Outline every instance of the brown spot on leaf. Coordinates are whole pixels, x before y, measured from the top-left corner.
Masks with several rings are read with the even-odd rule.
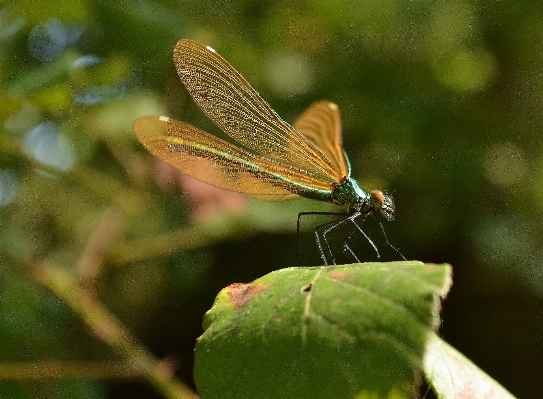
[[[265,289],[268,285],[260,284],[258,285],[250,284],[234,283],[229,286],[228,295],[229,293],[231,303],[233,304],[236,309],[240,307],[244,306],[250,302],[256,294],[260,292]]]
[[[329,274],[329,278],[335,279],[340,281],[344,279],[348,276],[350,275],[350,273],[343,271],[335,271],[337,272],[332,272]]]
[[[306,285],[301,288],[301,293],[306,293],[311,291],[313,287],[313,285],[314,284],[310,283]]]

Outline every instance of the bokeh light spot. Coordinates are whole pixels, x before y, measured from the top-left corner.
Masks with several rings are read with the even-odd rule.
[[[314,79],[313,69],[308,59],[300,54],[282,54],[270,58],[266,70],[266,77],[272,89],[279,95],[287,96],[292,95],[300,95],[308,92]]]
[[[0,207],[4,207],[12,202],[16,195],[18,185],[16,176],[11,172],[7,170],[0,170]]]
[[[84,28],[80,26],[74,25],[67,27],[60,21],[54,18],[52,18],[42,24],[37,24],[30,33],[28,40],[28,50],[32,56],[41,61],[48,62],[54,60],[64,52],[66,48],[76,43],[80,38],[83,33]]]
[[[22,145],[22,149],[25,154],[43,164],[51,167],[63,172],[69,171],[75,163],[76,159],[74,146],[71,140],[60,132],[57,125],[53,123],[42,123],[35,127],[25,135]]]
[[[477,49],[449,48],[450,52],[446,52],[440,56],[433,62],[432,67],[435,77],[440,83],[449,88],[458,92],[467,92],[480,91],[487,88],[494,80],[497,74],[497,66],[494,56],[486,50],[481,48]]]
[[[483,167],[485,175],[490,182],[496,185],[503,186],[507,186],[519,182],[526,171],[526,163],[525,158],[521,150],[514,144],[510,142],[503,142],[495,144],[488,148],[484,154],[483,161]]]
[[[73,62],[72,67],[75,68],[82,68],[90,66],[95,65],[101,62],[101,58],[95,55],[89,54],[90,55],[85,55],[80,57]]]
[[[84,105],[93,105],[105,103],[123,98],[126,91],[125,87],[121,85],[111,86],[106,85],[102,86],[95,86],[87,87],[75,94],[73,96],[74,101]]]

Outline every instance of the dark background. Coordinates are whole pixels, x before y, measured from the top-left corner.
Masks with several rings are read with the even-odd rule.
[[[119,357],[93,334],[65,302],[31,278],[37,261],[89,278],[99,300],[158,358],[175,359],[179,377],[191,385],[193,343],[201,333],[201,319],[220,289],[234,282],[248,282],[270,271],[296,265],[296,213],[335,208],[305,200],[282,203],[266,203],[200,186],[156,164],[131,133],[132,122],[141,115],[170,115],[216,133],[216,129],[190,99],[176,75],[171,53],[177,40],[190,37],[212,46],[238,69],[286,121],[291,122],[312,102],[323,98],[337,103],[342,114],[344,145],[352,164],[354,178],[367,190],[378,188],[393,193],[397,210],[396,221],[384,224],[389,238],[409,259],[454,265],[454,286],[443,307],[441,336],[521,399],[538,397],[543,388],[543,150],[543,4],[539,1],[480,2],[470,1],[145,1],[22,1],[0,4],[0,321],[0,391],[3,397],[30,398],[45,394],[50,398],[160,397],[142,381],[126,381],[113,375],[105,379],[2,379],[2,367],[51,360],[62,362],[109,362]],[[304,221],[302,265],[321,264],[310,228],[317,219]],[[368,222],[368,231],[387,256],[376,224]],[[363,260],[375,261],[375,253],[361,249]]]

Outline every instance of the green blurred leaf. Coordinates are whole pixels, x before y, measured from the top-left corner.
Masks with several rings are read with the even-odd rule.
[[[513,399],[514,397],[498,383],[486,374],[469,360],[455,349],[442,340],[436,334],[431,334],[428,339],[427,350],[424,357],[424,374],[429,384],[433,387],[439,398],[448,399],[487,398],[500,399]]]
[[[207,312],[204,323],[205,333],[199,338],[195,351],[195,377],[200,395],[204,398],[391,398],[413,397],[416,387],[427,335],[438,325],[439,297],[445,296],[450,284],[450,266],[424,265],[419,262],[392,262],[388,263],[368,263],[334,267],[290,268],[273,272],[249,284],[234,284],[222,290],[219,294],[212,309]]]

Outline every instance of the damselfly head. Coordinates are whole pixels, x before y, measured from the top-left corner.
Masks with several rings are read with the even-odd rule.
[[[385,194],[379,190],[373,190],[370,194],[370,202],[374,209],[379,211],[388,221],[392,221],[394,218],[395,207],[391,196]]]

